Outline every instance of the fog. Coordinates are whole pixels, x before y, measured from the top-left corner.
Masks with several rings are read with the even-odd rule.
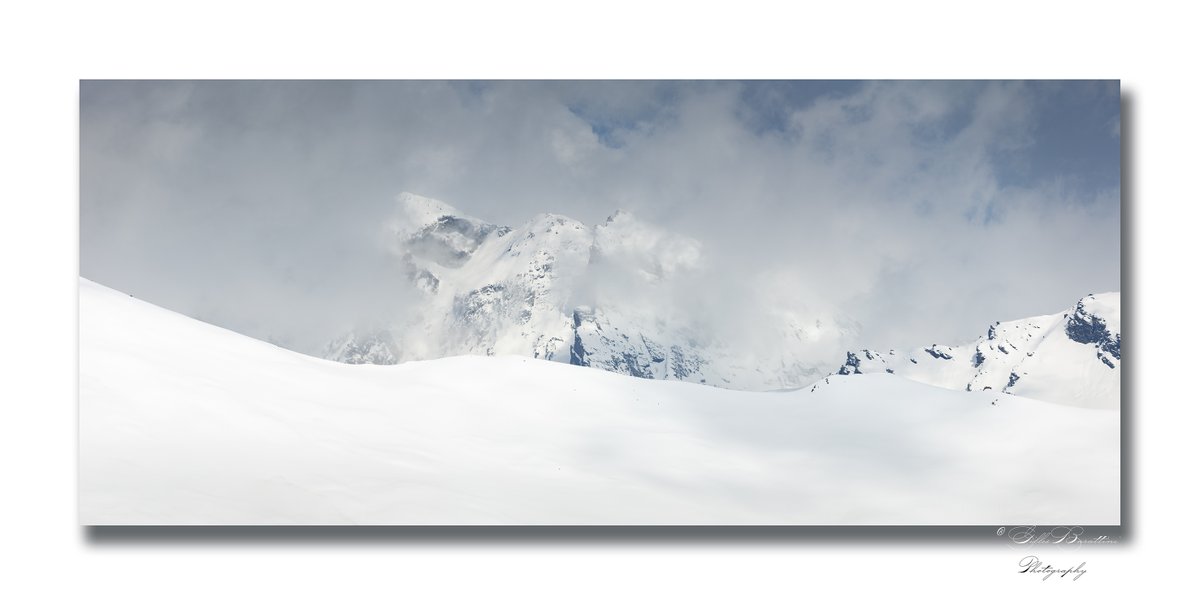
[[[858,326],[859,347],[889,348],[972,339],[994,321],[1055,312],[1091,292],[1120,290],[1120,102],[1117,82],[84,82],[80,86],[81,273],[85,277],[173,310],[305,352],[316,352],[344,325],[412,301],[381,237],[398,192],[435,197],[487,222],[516,226],[545,211],[597,225],[619,208],[664,231],[701,244],[694,277],[678,280],[669,294],[728,333],[755,334],[770,330],[751,309],[784,308],[814,317],[839,317]]]

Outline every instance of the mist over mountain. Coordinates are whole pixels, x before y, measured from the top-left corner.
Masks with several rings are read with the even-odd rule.
[[[837,374],[884,372],[947,388],[1011,393],[1083,407],[1118,408],[1120,395],[1120,293],[1089,295],[1062,313],[994,323],[980,339],[963,344],[923,346],[905,354],[861,348],[859,326],[847,316],[811,314],[797,298],[793,307],[773,306],[752,287],[732,293],[721,286],[752,283],[759,268],[747,265],[737,281],[714,275],[703,242],[652,225],[620,210],[593,227],[561,215],[541,214],[516,227],[496,225],[462,213],[445,202],[406,192],[397,197],[394,216],[386,223],[382,252],[392,259],[391,279],[405,283],[408,295],[376,305],[385,311],[348,328],[329,342],[323,356],[343,363],[384,365],[462,355],[517,355],[583,366],[635,377],[683,381],[744,390],[766,390],[804,387],[833,372],[839,355],[851,348]],[[719,305],[735,300],[734,308]]]
[[[601,224],[590,226],[561,215],[541,214],[516,227],[500,226],[464,214],[444,202],[406,192],[398,197],[395,215],[386,226],[386,250],[394,261],[394,278],[408,283],[411,298],[396,301],[389,311],[354,326],[331,341],[324,356],[341,362],[383,364],[467,354],[524,356],[579,365],[637,377],[676,380],[742,389],[763,390],[801,386],[830,371],[838,353],[854,340],[855,324],[846,317],[802,313],[800,301],[792,308],[772,306],[752,292],[722,291],[732,281],[714,275],[703,242],[650,225],[628,212],[616,211]],[[757,268],[744,267],[750,276]]]

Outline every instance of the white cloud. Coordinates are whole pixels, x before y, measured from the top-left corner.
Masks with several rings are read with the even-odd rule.
[[[1116,192],[1080,193],[1054,179],[1013,183],[1004,178],[1005,165],[1026,163],[1039,142],[1033,90],[1020,83],[872,83],[792,108],[771,128],[751,128],[748,105],[737,83],[501,83],[478,86],[439,83],[114,85],[84,86],[82,115],[82,270],[85,276],[195,314],[204,307],[233,327],[255,335],[282,333],[297,343],[319,341],[327,323],[311,319],[352,313],[393,285],[379,277],[373,239],[396,193],[406,189],[437,198],[490,222],[515,225],[540,212],[555,212],[597,225],[620,207],[704,247],[704,277],[680,294],[707,301],[718,317],[743,292],[770,291],[761,309],[799,309],[810,317],[844,316],[862,325],[863,346],[888,347],[973,337],[990,321],[1053,311],[1086,292],[1119,288],[1119,197]]]

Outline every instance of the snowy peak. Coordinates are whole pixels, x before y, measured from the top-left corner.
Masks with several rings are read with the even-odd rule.
[[[391,223],[392,231],[399,236],[405,236],[410,235],[423,228],[434,223],[440,218],[446,216],[461,216],[460,212],[450,205],[438,200],[403,191],[396,199],[396,209]]]
[[[1116,409],[1120,402],[1120,293],[1087,295],[1065,312],[994,324],[977,341],[957,346],[933,345],[904,353],[867,350],[849,352],[838,374],[846,375],[885,372],[946,388],[1016,394],[1075,406]]]
[[[518,355],[591,367],[637,377],[675,380],[755,390],[802,386],[824,373],[789,346],[762,346],[753,351],[740,350],[717,340],[677,295],[678,287],[703,267],[703,248],[698,241],[645,222],[620,209],[594,228],[558,214],[541,214],[514,228],[495,225],[464,214],[446,203],[406,192],[398,197],[396,214],[388,225],[389,246],[401,276],[412,284],[415,300],[398,302],[394,315],[377,329],[350,331],[330,341],[326,357],[350,363],[395,363],[460,355]],[[797,341],[797,322],[779,322],[779,344]]]
[[[699,241],[652,225],[620,209],[594,228],[562,215],[541,214],[512,229],[465,215],[444,202],[406,192],[398,197],[396,214],[388,225],[391,248],[402,277],[412,283],[415,300],[398,301],[392,318],[332,339],[325,356],[348,363],[387,364],[460,355],[518,355],[590,367],[637,377],[691,382],[749,390],[785,389],[809,385],[826,372],[818,367],[828,354],[827,343],[848,341],[852,321],[831,317],[800,317],[791,302],[776,310],[767,330],[750,338],[715,333],[678,294],[703,289],[704,249]],[[1120,390],[1120,293],[1088,295],[1061,313],[992,324],[977,341],[958,345],[932,344],[908,352],[861,350],[848,353],[838,374],[887,373],[950,389],[1016,394],[1084,407],[1117,408]]]
[[[520,271],[529,271],[545,273],[549,268],[542,266],[542,261],[553,263],[564,260],[568,257],[572,260],[571,269],[580,272],[587,263],[592,239],[592,231],[583,224],[567,217],[551,214],[543,214],[535,217],[517,229],[506,239],[507,243],[503,250],[504,259],[491,259],[491,262],[517,261],[518,265],[512,267]]]
[[[454,208],[442,202],[405,192],[398,197],[397,210],[390,225],[393,251],[411,263],[415,260],[419,264],[432,264],[444,267],[461,267],[488,237],[494,234],[500,236],[508,232],[508,227],[499,227],[472,217],[462,215]],[[417,273],[422,269],[428,271],[428,267],[417,267]]]
[[[398,198],[397,211],[389,226],[390,252],[398,258],[400,271],[413,286],[418,299],[399,304],[387,329],[353,332],[333,340],[327,351],[327,358],[350,363],[392,363],[465,354],[490,355],[512,354],[566,361],[572,331],[567,309],[574,281],[587,269],[593,232],[577,221],[559,215],[541,214],[516,228],[498,226],[464,214],[442,202],[406,192]]]
[[[501,229],[494,225],[448,215],[440,218],[411,235],[405,243],[405,249],[414,257],[423,259],[445,267],[459,267],[463,265],[488,236]]]

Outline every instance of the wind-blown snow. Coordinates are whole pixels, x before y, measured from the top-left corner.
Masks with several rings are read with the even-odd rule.
[[[886,374],[834,376],[798,391],[746,393],[671,381],[652,381],[525,357],[459,357],[389,366],[347,365],[305,356],[167,311],[82,279],[80,285],[80,515],[85,524],[1119,524],[1119,415],[1116,411],[1083,409],[990,392],[949,391]]]

